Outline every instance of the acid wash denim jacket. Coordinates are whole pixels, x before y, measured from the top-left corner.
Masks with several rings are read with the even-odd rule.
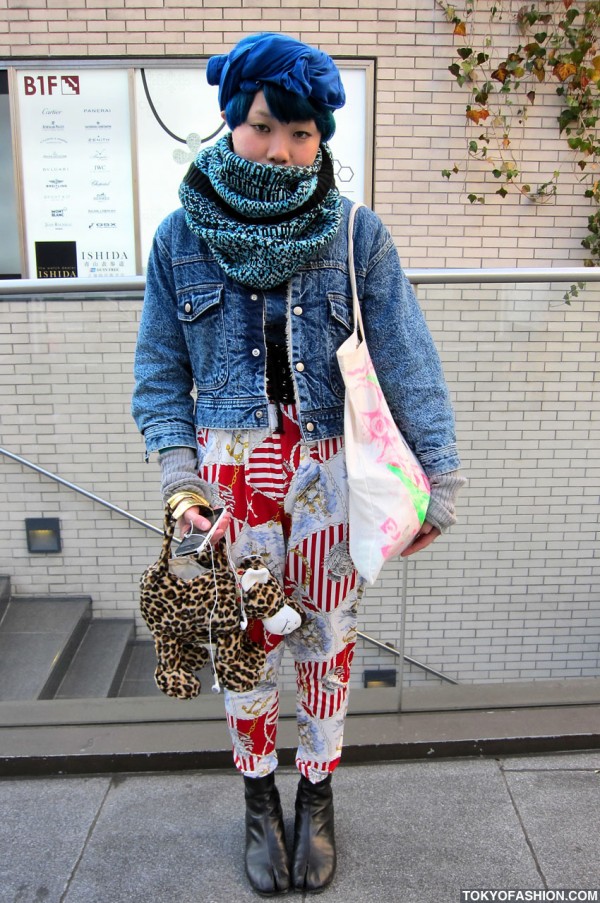
[[[149,260],[146,291],[135,357],[132,414],[145,439],[147,455],[162,448],[186,446],[196,449],[197,428],[248,429],[267,427],[270,418],[265,383],[266,352],[261,294],[230,279],[219,266],[208,246],[188,228],[181,208],[164,219],[156,233]],[[394,419],[429,476],[455,471],[460,465],[455,442],[454,417],[439,357],[412,289],[402,269],[392,238],[375,213],[365,207],[358,210],[354,230],[355,266],[366,340],[381,385]],[[343,221],[336,235],[320,254],[302,267],[287,284],[287,340],[302,435],[306,442],[343,435],[344,387],[335,352],[352,332],[352,296],[348,271],[347,226],[351,202],[343,198]]]

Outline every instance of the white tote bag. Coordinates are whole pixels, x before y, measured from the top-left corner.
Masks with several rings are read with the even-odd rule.
[[[355,204],[351,211],[348,230],[348,257],[353,299],[354,333],[337,349],[337,358],[345,385],[344,437],[349,489],[349,550],[357,572],[370,583],[374,583],[385,561],[399,554],[411,544],[425,519],[430,497],[429,482],[420,464],[393,420],[373,366],[365,339],[357,291],[354,263],[353,230],[355,214],[360,204]]]

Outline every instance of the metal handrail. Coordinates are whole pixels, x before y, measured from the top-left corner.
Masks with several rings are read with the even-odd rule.
[[[23,457],[0,447],[0,454],[1,454],[70,489],[100,504],[118,514],[158,534],[163,535],[163,530],[139,518],[127,511],[115,505],[87,490],[45,469]]]
[[[600,282],[600,267],[543,267],[539,268],[433,268],[426,269],[407,268],[405,272],[410,282],[416,285],[439,284],[497,283]],[[19,295],[72,294],[130,292],[143,293],[145,286],[145,276],[129,277],[36,279],[18,279],[0,280],[0,298]]]
[[[107,508],[117,514],[157,534],[163,535],[163,530],[150,523],[111,503],[97,495],[45,469],[23,457],[0,446],[0,454],[70,489]],[[438,671],[404,654],[403,658],[405,662],[412,664],[441,679],[452,684],[457,684],[458,682]],[[363,639],[398,657],[403,654],[390,644],[380,641],[358,630],[357,635]]]
[[[402,656],[405,662],[412,664],[429,673],[453,685],[458,685],[459,682],[443,673],[405,654],[404,655],[390,643],[385,643],[363,632],[357,632],[358,636],[384,650],[398,657]]]

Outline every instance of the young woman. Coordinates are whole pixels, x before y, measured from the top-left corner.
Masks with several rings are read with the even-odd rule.
[[[265,33],[244,38],[230,53],[209,60],[207,81],[219,86],[219,104],[231,133],[198,155],[180,187],[181,206],[158,227],[149,261],[146,294],[136,354],[133,413],[150,452],[160,452],[163,492],[185,532],[193,525],[206,528],[198,504],[224,505],[230,514],[214,539],[227,535],[234,561],[258,553],[286,591],[305,610],[305,623],[287,637],[270,634],[259,624],[251,625],[253,637],[263,642],[268,658],[260,685],[248,694],[224,694],[235,764],[244,776],[246,805],[246,870],[252,886],[262,894],[278,894],[290,888],[317,892],[332,881],[336,865],[331,777],[340,760],[358,604],[364,586],[348,555],[347,490],[343,443],[344,386],[334,353],[352,331],[352,303],[347,260],[347,224],[351,204],[337,193],[328,141],[335,131],[333,112],[346,102],[338,70],[328,55],[282,34]],[[454,522],[454,498],[460,484],[453,415],[437,352],[388,232],[371,209],[359,209],[355,226],[355,263],[367,342],[392,413],[432,481],[432,496],[425,525],[406,555],[424,548]],[[279,797],[274,781],[278,708],[277,671],[286,645],[296,662],[299,780],[292,860],[288,863]]]

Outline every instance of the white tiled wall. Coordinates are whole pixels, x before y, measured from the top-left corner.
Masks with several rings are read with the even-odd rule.
[[[460,502],[460,524],[410,565],[407,653],[464,681],[599,675],[600,610],[596,550],[599,488],[598,373],[600,293],[589,288],[570,308],[560,302],[564,287],[523,285],[421,288],[420,295],[441,350],[456,404],[459,442],[469,482]],[[513,133],[515,154],[528,182],[544,182],[557,167],[562,170],[559,197],[540,207],[514,193],[502,203],[494,193],[499,185],[479,162],[449,182],[440,173],[457,162],[464,170],[465,139],[476,136],[464,120],[465,96],[448,73],[455,38],[432,0],[211,0],[7,0],[0,23],[0,57],[38,58],[203,55],[224,51],[247,32],[281,29],[338,56],[376,56],[375,207],[394,234],[405,267],[580,266],[586,253],[580,247],[590,209],[582,197],[573,158],[556,135],[554,86],[541,86],[526,129]],[[143,445],[129,416],[130,372],[140,300],[0,300],[1,444],[156,524],[160,523],[156,462],[143,463]],[[91,593],[97,614],[136,615],[138,575],[158,553],[159,538],[0,456],[0,572],[10,573],[17,592],[67,591]],[[398,641],[397,600],[402,579],[398,565],[388,564],[383,580],[365,598],[362,628],[378,637]],[[27,556],[23,517],[40,514],[61,517],[65,554],[52,558]],[[392,664],[384,654],[360,651],[356,675],[367,663]],[[470,205],[465,197],[472,186],[486,196],[486,205]],[[415,684],[432,679],[411,668],[408,680]],[[508,0],[505,27],[522,0]]]
[[[422,287],[419,294],[440,350],[455,402],[459,443],[469,484],[460,498],[458,526],[410,563],[406,653],[464,682],[599,675],[600,599],[596,552],[598,537],[600,391],[597,378],[600,343],[600,291],[590,288],[569,307],[561,303],[562,290],[558,285]],[[157,462],[144,463],[143,445],[129,414],[132,357],[141,300],[103,300],[91,297],[77,301],[17,300],[0,302],[2,445],[157,526],[161,521]],[[0,456],[0,572],[10,574],[17,593],[66,592],[91,594],[96,616],[137,616],[137,581],[141,572],[158,554],[160,537]],[[379,584],[366,593],[360,629],[382,640],[399,643],[399,599],[402,577],[399,563],[389,563]],[[25,547],[24,516],[60,516],[65,551],[58,556],[30,556]],[[356,675],[374,661],[384,668],[393,664],[391,656],[359,648]],[[418,669],[408,671],[410,684],[433,680]]]
[[[377,59],[375,145],[375,206],[393,232],[406,266],[459,267],[579,264],[585,256],[579,242],[585,236],[590,204],[583,197],[576,161],[555,127],[559,109],[554,84],[536,85],[536,103],[529,108],[526,126],[512,128],[510,152],[525,181],[534,186],[549,180],[556,169],[561,169],[560,195],[546,205],[536,206],[515,191],[503,202],[494,194],[500,184],[491,176],[488,165],[466,159],[467,138],[477,139],[482,127],[467,125],[464,108],[471,96],[457,86],[447,67],[456,59],[452,28],[434,0],[259,0],[81,0],[4,0],[0,26],[0,59],[75,58],[204,55],[224,52],[245,34],[266,30],[283,31],[315,44],[335,56],[371,56]],[[500,60],[508,44],[507,31],[515,35],[514,17],[523,0],[505,0],[503,21],[494,26],[492,58]],[[475,45],[483,48],[489,29],[488,3],[475,4]],[[469,190],[486,195],[486,206],[468,203]],[[448,182],[440,173],[457,163],[461,173]]]
[[[600,605],[596,553],[598,534],[600,415],[597,385],[600,309],[597,289],[569,307],[560,302],[562,291],[556,286],[522,286],[500,288],[475,286],[450,299],[442,287],[421,292],[430,323],[439,340],[455,398],[459,436],[469,484],[462,497],[462,521],[442,547],[416,561],[414,594],[407,631],[407,645],[417,658],[441,654],[449,674],[475,680],[599,675]]]

